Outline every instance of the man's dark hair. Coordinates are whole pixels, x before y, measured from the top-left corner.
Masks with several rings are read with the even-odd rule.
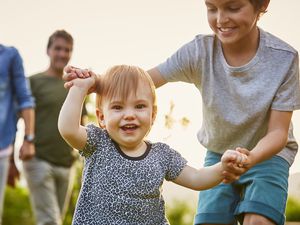
[[[54,32],[49,38],[47,46],[47,49],[49,49],[53,43],[57,38],[62,38],[72,45],[73,47],[73,37],[69,33],[64,30],[58,30]]]

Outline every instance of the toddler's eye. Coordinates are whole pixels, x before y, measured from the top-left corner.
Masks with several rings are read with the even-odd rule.
[[[113,104],[112,109],[117,110],[118,110],[122,109],[122,106],[118,105],[114,105]]]
[[[136,105],[136,107],[137,109],[141,109],[146,108],[146,105],[144,104],[140,104]]]

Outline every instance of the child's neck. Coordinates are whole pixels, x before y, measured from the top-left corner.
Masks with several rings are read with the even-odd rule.
[[[242,40],[238,43],[237,43],[230,45],[222,45],[223,53],[225,58],[227,62],[230,66],[237,67],[242,66],[248,63],[256,54],[257,50],[259,46],[259,39],[260,41],[259,34],[259,30],[257,29],[252,36],[246,39]]]
[[[145,141],[141,141],[138,145],[130,147],[123,146],[119,144],[118,144],[120,148],[121,151],[126,155],[132,157],[137,157],[141,156],[146,152],[147,148],[147,143],[146,145]]]

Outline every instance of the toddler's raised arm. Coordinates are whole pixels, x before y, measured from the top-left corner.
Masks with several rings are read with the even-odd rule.
[[[86,79],[82,79],[78,78],[73,80],[72,83],[73,84],[69,91],[65,101],[61,109],[58,120],[58,128],[60,133],[65,140],[67,142],[74,148],[79,149],[83,149],[86,143],[87,135],[85,127],[80,125],[81,114],[82,110],[83,103],[88,91],[95,83],[95,77],[92,76]]]

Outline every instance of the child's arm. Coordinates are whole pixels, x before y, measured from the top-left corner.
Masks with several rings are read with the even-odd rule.
[[[231,167],[233,163],[234,165],[247,163],[247,156],[236,151],[231,150],[227,150],[223,155],[221,161],[217,164],[199,169],[194,168],[189,166],[185,166],[183,170],[182,170],[180,174],[173,182],[182,186],[195,190],[203,190],[211,188],[215,186],[224,180],[224,171],[226,170],[228,182],[227,183],[237,180],[240,177],[234,173],[230,173],[227,167]],[[237,170],[239,169],[237,166]]]
[[[157,88],[167,83],[167,82],[163,77],[159,71],[156,67],[153,68],[147,71],[149,74],[152,80],[155,85],[156,89]]]
[[[85,127],[80,125],[81,116],[82,108],[83,103],[89,89],[94,85],[95,81],[95,77],[91,77],[86,79],[81,79],[79,78],[72,81],[72,87],[71,87],[64,103],[61,109],[58,120],[58,128],[60,133],[65,140],[74,148],[79,149],[83,149],[86,143],[87,135]]]
[[[247,170],[259,163],[270,158],[281,151],[285,146],[287,141],[290,122],[291,122],[292,112],[287,112],[281,111],[271,110],[267,133],[257,144],[250,152],[248,156],[249,163],[245,166]],[[248,149],[240,148],[235,149],[240,152],[244,153]]]
[[[71,88],[73,85],[73,80],[77,78],[86,78],[90,76],[91,74],[94,75],[96,74],[91,71],[92,70],[82,69],[72,66],[67,66],[65,69],[66,74],[63,77],[63,78],[66,82],[65,84],[65,88]],[[156,87],[157,88],[167,83],[167,82],[163,77],[160,72],[156,67],[153,68],[147,71],[152,79]],[[88,93],[94,92],[95,91],[97,87],[96,86],[92,86]]]

